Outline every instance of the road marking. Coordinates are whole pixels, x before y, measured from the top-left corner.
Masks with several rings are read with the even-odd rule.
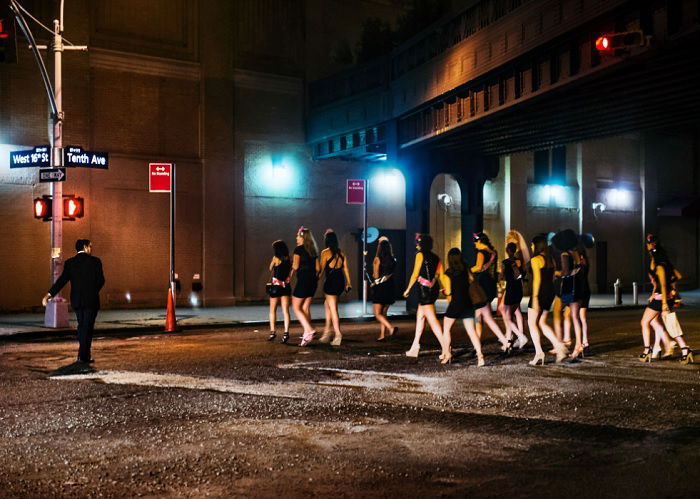
[[[145,372],[113,371],[98,371],[92,373],[58,376],[53,376],[49,379],[64,381],[100,381],[108,384],[129,385],[216,391],[221,392],[265,396],[270,396],[294,399],[303,399],[308,397],[299,395],[297,389],[300,387],[290,387],[294,383],[281,384],[275,383],[259,384],[246,383],[230,379],[207,377],[202,377],[174,374],[161,374]]]

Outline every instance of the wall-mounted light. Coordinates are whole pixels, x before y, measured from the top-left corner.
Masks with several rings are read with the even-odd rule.
[[[405,191],[405,180],[403,175],[398,169],[392,168],[383,168],[375,171],[371,176],[369,183],[372,194],[387,198],[394,198],[404,193]]]
[[[622,209],[629,208],[631,205],[632,197],[630,191],[625,189],[617,188],[612,188],[607,193],[607,204],[609,204],[611,208],[617,208]]]
[[[552,204],[557,204],[561,202],[564,194],[564,188],[559,185],[545,185],[542,190],[543,200]]]
[[[439,205],[443,210],[447,211],[452,204],[453,202],[453,197],[446,193],[441,193],[437,195],[438,206]]]

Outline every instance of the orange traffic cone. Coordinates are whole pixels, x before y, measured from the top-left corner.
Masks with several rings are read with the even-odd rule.
[[[172,289],[168,289],[167,307],[166,314],[165,331],[163,332],[169,333],[176,332],[177,328],[175,309],[175,307]]]

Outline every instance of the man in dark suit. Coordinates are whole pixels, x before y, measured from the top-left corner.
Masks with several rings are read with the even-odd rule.
[[[100,259],[91,255],[91,242],[86,239],[79,239],[75,244],[77,255],[69,259],[65,262],[62,274],[50,289],[47,295],[43,298],[42,302],[45,307],[48,299],[54,296],[70,281],[71,286],[70,301],[77,318],[78,326],[77,331],[79,343],[78,362],[87,363],[91,362],[90,351],[96,317],[100,307],[99,292],[105,282]]]

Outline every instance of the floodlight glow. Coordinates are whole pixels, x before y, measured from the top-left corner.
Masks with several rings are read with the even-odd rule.
[[[543,186],[541,190],[541,201],[545,203],[552,203],[556,205],[562,203],[564,199],[565,192],[563,187],[559,185],[548,185]]]
[[[398,196],[405,192],[405,180],[403,175],[398,169],[392,168],[378,170],[370,179],[370,187],[374,195],[378,195],[384,197],[393,198]]]
[[[631,194],[627,189],[614,188],[608,191],[607,199],[608,203],[613,207],[618,208],[626,208],[630,207],[631,203]]]

